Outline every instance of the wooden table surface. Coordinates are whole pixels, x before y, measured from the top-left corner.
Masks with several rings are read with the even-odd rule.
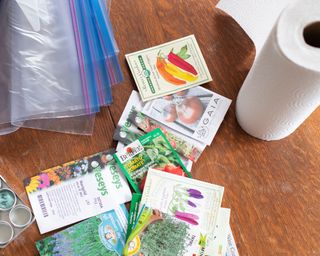
[[[229,17],[215,8],[216,0],[112,0],[111,17],[115,34],[120,50],[120,60],[125,79],[121,85],[113,88],[114,103],[109,108],[104,108],[97,116],[93,136],[78,136],[26,129],[21,129],[17,132],[0,138],[0,172],[23,200],[29,202],[23,186],[23,179],[33,175],[44,169],[110,148],[115,145],[112,138],[115,125],[119,119],[129,96],[135,86],[123,54],[143,49],[191,34],[195,34],[214,81],[204,86],[234,101],[211,146],[207,148],[192,170],[194,177],[209,182],[225,186],[223,207],[231,208],[231,226],[236,240],[240,255],[320,255],[320,128],[320,113],[318,109],[291,137],[275,142],[264,142],[249,136],[237,124],[235,116],[235,98],[252,64],[255,53],[254,45],[239,26]],[[34,242],[44,237],[40,235],[35,223],[16,240],[4,250],[0,251],[0,255],[24,256],[37,255]]]

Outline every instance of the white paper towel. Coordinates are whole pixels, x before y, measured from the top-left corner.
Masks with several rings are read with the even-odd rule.
[[[236,111],[238,122],[243,129],[250,134],[258,138],[266,140],[276,140],[281,139],[289,135],[296,130],[299,126],[320,104],[320,48],[308,45],[305,40],[304,35],[305,28],[311,24],[320,23],[320,0],[299,0],[291,3],[283,10],[275,24],[270,34],[247,77],[238,95],[236,106]],[[250,2],[257,8],[262,11],[267,8],[269,1],[259,0],[254,1],[242,0],[241,3]],[[320,28],[315,25],[314,30],[309,36],[320,44]],[[254,34],[254,26],[260,27],[257,21],[252,20],[253,24],[245,26],[253,28],[249,30]],[[278,11],[282,8],[285,1],[279,1],[280,5]],[[273,11],[276,6],[270,1]],[[256,5],[261,1],[261,8]],[[257,39],[260,44],[263,39]],[[247,5],[242,7],[250,9]],[[241,20],[237,22],[244,24]],[[270,22],[264,22],[271,24],[271,19]]]
[[[216,7],[224,11],[233,17],[240,25],[249,36],[255,44],[256,50],[256,56],[258,55],[261,49],[268,37],[281,12],[292,0],[220,0]]]

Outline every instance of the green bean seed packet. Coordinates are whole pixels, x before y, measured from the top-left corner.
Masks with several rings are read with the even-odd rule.
[[[157,170],[182,176],[192,177],[189,173],[178,155],[172,147],[165,136],[159,128],[141,137],[127,146],[122,150],[116,153],[114,157],[131,185],[136,192],[140,194],[143,189],[149,167]]]

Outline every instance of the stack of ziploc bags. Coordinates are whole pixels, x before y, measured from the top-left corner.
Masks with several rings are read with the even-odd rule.
[[[106,106],[112,103],[112,86],[121,82],[123,78],[117,57],[118,49],[113,34],[108,12],[110,1],[102,0],[94,0],[90,1],[78,0],[0,0],[0,29],[2,33],[0,40],[0,135],[7,134],[16,130],[20,127],[24,127],[70,133],[83,134],[91,134],[93,129],[95,113],[99,112],[101,106]]]

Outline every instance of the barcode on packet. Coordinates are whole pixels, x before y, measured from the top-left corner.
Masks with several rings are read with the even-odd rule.
[[[48,217],[48,214],[44,200],[42,195],[41,194],[37,196],[40,206],[43,216],[44,217]]]

